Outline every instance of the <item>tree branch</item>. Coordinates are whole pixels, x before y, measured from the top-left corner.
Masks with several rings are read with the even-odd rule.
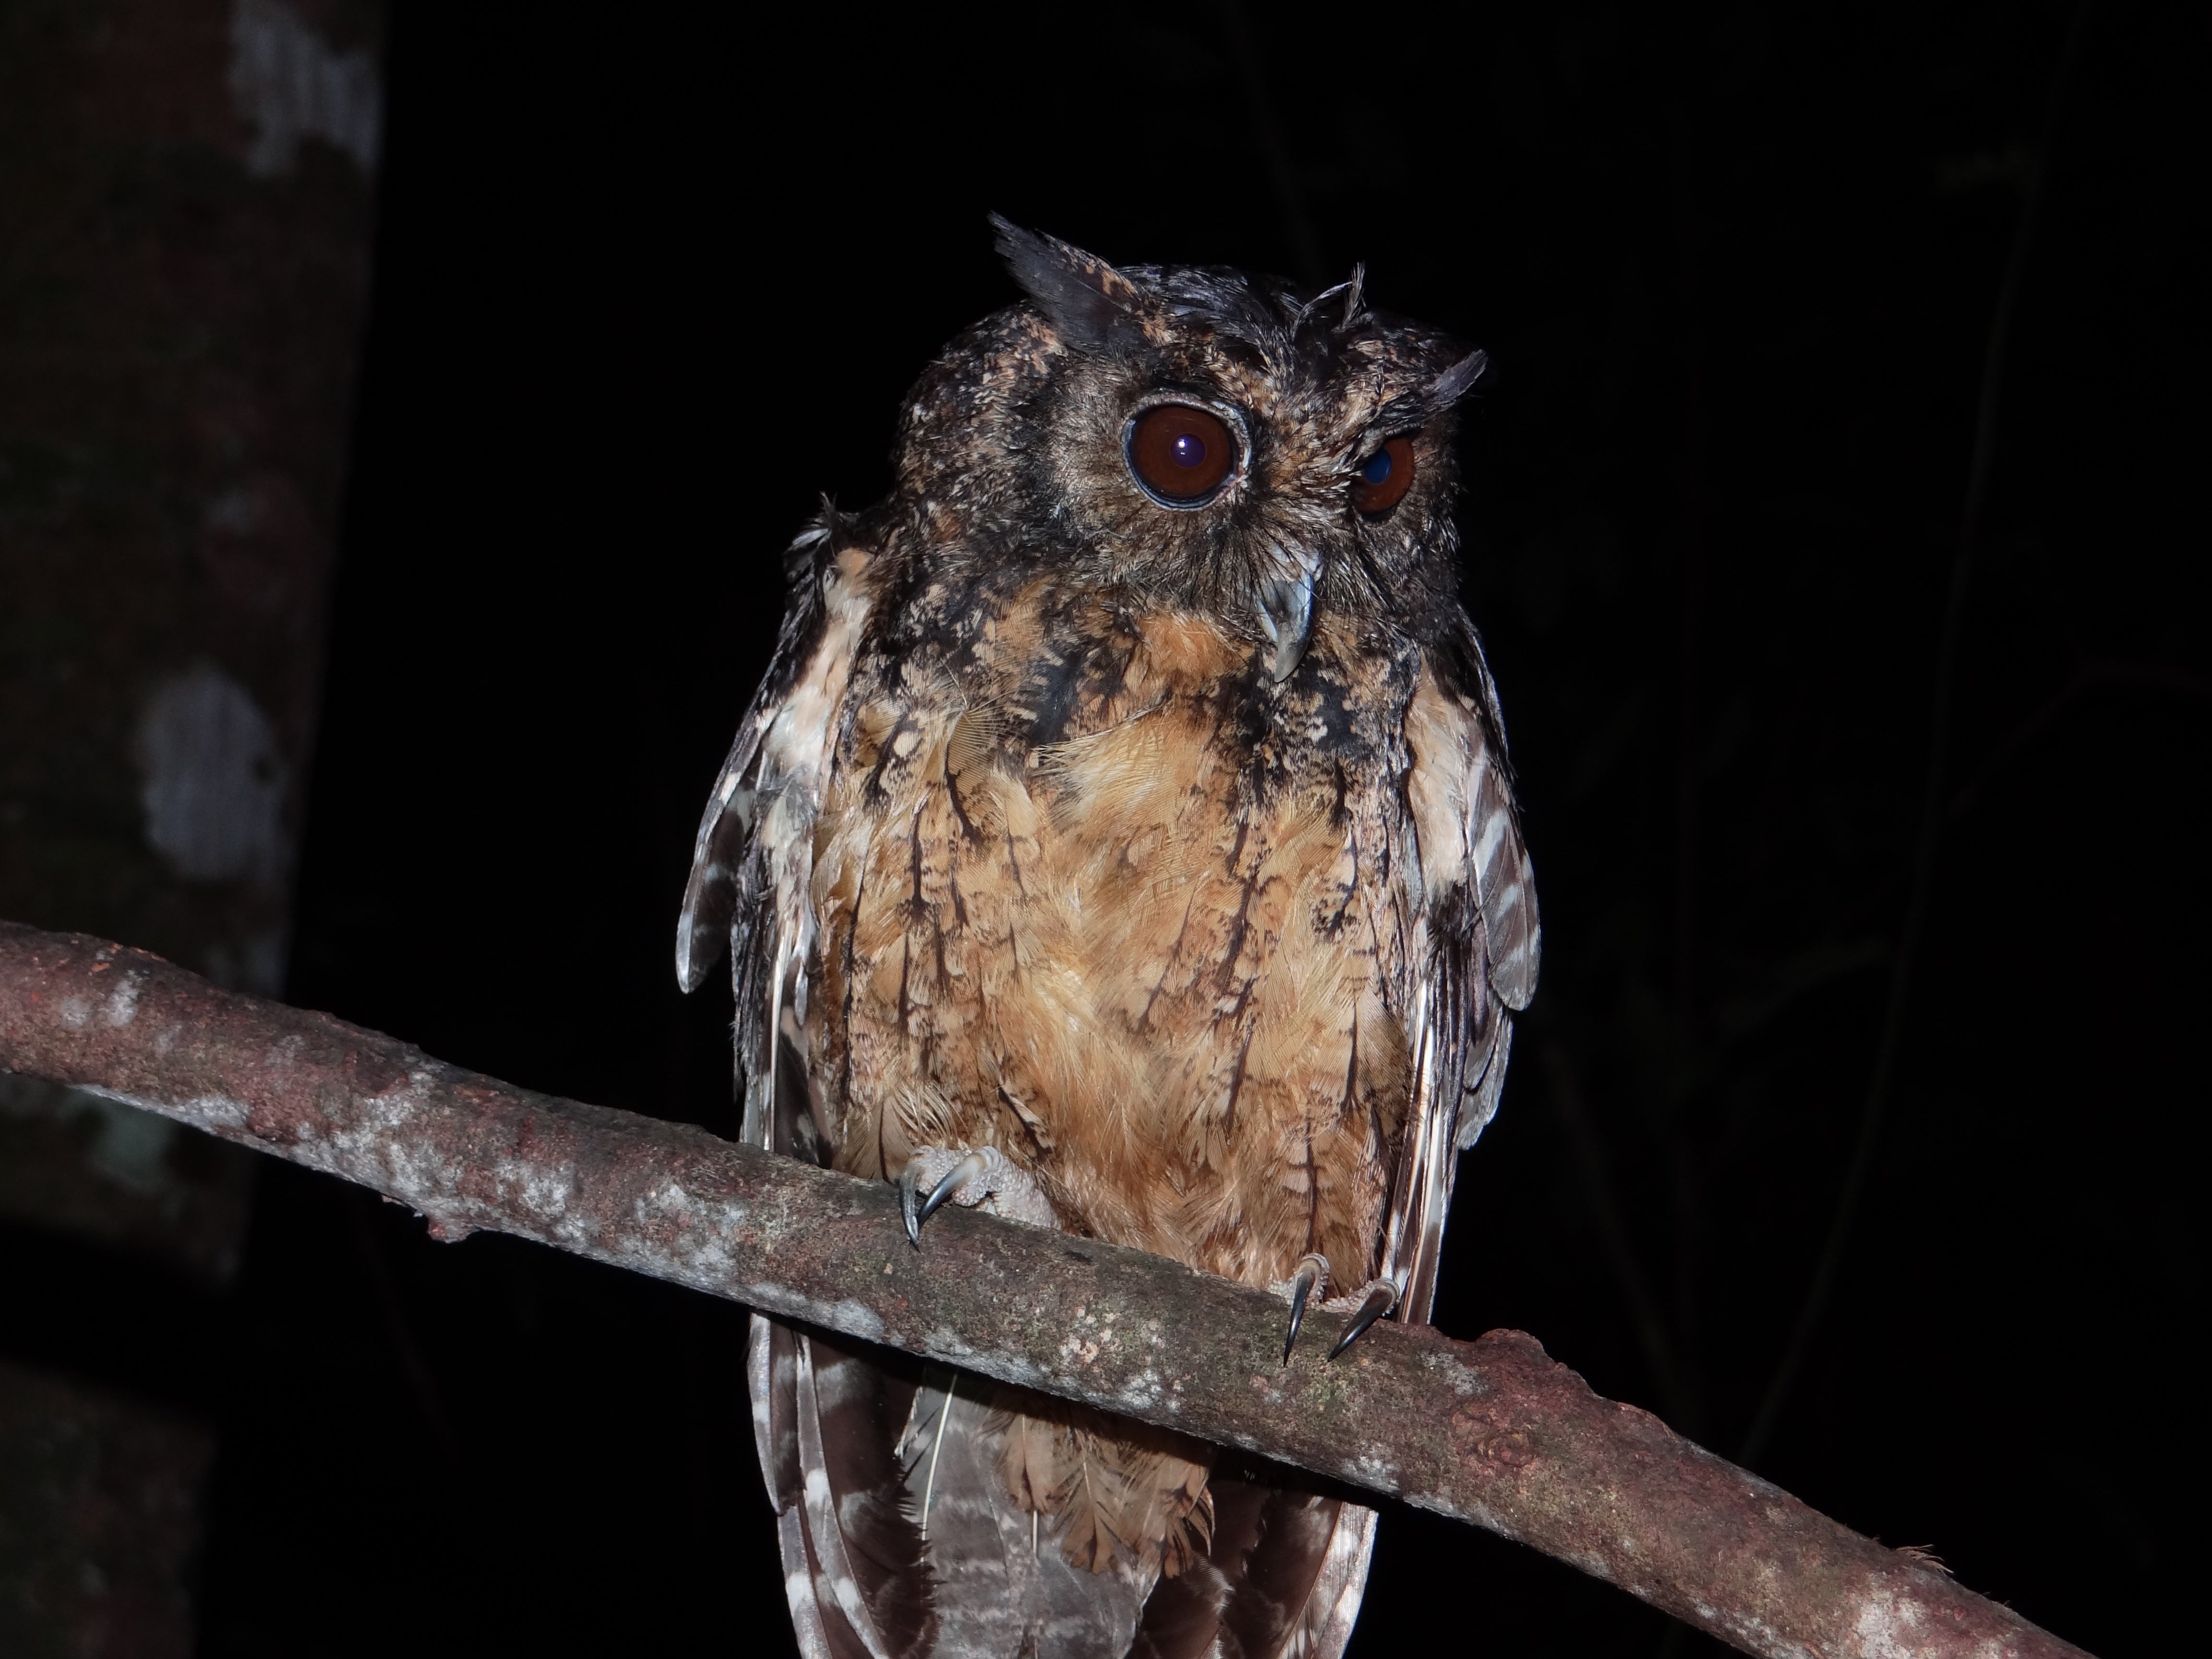
[[[495,1230],[1252,1452],[1489,1528],[1569,1562],[1753,1654],[2055,1657],[2081,1651],[1957,1585],[1933,1566],[1849,1531],[1772,1486],[1678,1437],[1649,1413],[1601,1399],[1526,1334],[1504,1331],[1460,1344],[1428,1329],[1381,1325],[1336,1364],[1322,1359],[1340,1322],[1317,1310],[1292,1364],[1280,1364],[1284,1305],[1269,1293],[1196,1273],[1164,1259],[951,1208],[932,1221],[919,1254],[902,1242],[893,1190],[718,1139],[702,1131],[532,1092],[433,1060],[409,1045],[318,1014],[223,992],[156,957],[101,941],[0,924],[0,1066],[93,1091],[375,1189],[424,1213],[440,1238]]]

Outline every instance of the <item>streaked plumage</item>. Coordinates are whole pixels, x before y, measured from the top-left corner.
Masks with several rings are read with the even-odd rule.
[[[1387,1279],[1405,1318],[1426,1318],[1455,1158],[1496,1109],[1516,1012],[1534,993],[1539,931],[1489,674],[1457,597],[1450,410],[1481,365],[1430,331],[1368,311],[1357,281],[1317,298],[1226,270],[1114,269],[1067,245],[1002,228],[1002,246],[1031,298],[957,339],[921,381],[903,415],[894,495],[857,517],[828,509],[792,548],[789,607],[776,653],[708,805],[678,936],[678,975],[690,988],[732,944],[746,1138],[869,1178],[896,1179],[915,1156],[997,1148],[1000,1208],[1262,1285],[1282,1283],[1310,1251],[1328,1256],[1340,1291]],[[833,1655],[1334,1655],[1350,1633],[1372,1540],[1372,1512],[1275,1485],[1198,1443],[757,1320],[750,1383],[802,1650]],[[1238,466],[1218,495],[1186,503],[1139,481],[1133,424],[1161,403],[1213,412],[1192,429],[1235,436]],[[1359,471],[1394,438],[1412,487],[1387,513],[1356,509]]]

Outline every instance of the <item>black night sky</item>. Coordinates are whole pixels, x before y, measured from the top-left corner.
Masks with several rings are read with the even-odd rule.
[[[2202,1550],[2201,1329],[2212,734],[2205,496],[2207,21],[2203,9],[2112,3],[1645,9],[1577,3],[1513,8],[1268,8],[786,9],[398,6],[376,264],[289,996],[525,1085],[730,1131],[726,988],[678,994],[672,934],[697,815],[778,620],[780,550],[823,490],[854,506],[882,494],[897,400],[945,338],[1013,296],[983,223],[993,209],[1126,261],[1234,263],[1333,282],[1363,259],[1374,301],[1485,345],[1496,366],[1465,425],[1467,594],[1499,681],[1547,923],[1544,980],[1498,1121],[1464,1167],[1436,1320],[1455,1335],[1518,1326],[1591,1381],[1735,1456],[1774,1398],[1755,1468],[1858,1529],[1938,1553],[1964,1582],[2103,1655],[2168,1650]],[[151,1382],[222,1422],[201,1650],[213,1659],[270,1655],[781,1653],[791,1639],[739,1377],[743,1310],[493,1236],[446,1248],[372,1194],[269,1164],[239,1290],[176,1331]],[[1696,1649],[1632,1599],[1490,1535],[1389,1511],[1354,1650],[1646,1656]],[[1869,1103],[1893,984],[1908,973],[1889,1085]],[[1991,448],[1977,531],[1961,531],[1978,429]],[[1923,927],[1908,929],[1917,850],[1934,823]],[[1816,1261],[1839,1239],[1832,1293],[1805,1318]],[[1773,1385],[1799,1324],[1808,1340],[1786,1392]],[[1929,815],[1929,738],[1948,738]]]

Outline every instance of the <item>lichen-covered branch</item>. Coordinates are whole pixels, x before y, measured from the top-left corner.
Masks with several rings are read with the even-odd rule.
[[[1280,1362],[1285,1307],[1272,1296],[1139,1253],[951,1208],[932,1221],[918,1253],[903,1242],[893,1191],[720,1140],[702,1131],[538,1094],[445,1065],[391,1037],[216,988],[152,956],[98,940],[0,924],[0,1067],[98,1091],[382,1192],[423,1213],[440,1237],[496,1230],[1253,1452],[1487,1528],[1560,1558],[1754,1654],[2051,1659],[2080,1651],[1956,1584],[1932,1565],[1856,1534],[1676,1435],[1646,1412],[1602,1399],[1519,1332],[1455,1343],[1429,1329],[1380,1326],[1339,1363],[1325,1363],[1334,1317],[1317,1311],[1291,1364]]]

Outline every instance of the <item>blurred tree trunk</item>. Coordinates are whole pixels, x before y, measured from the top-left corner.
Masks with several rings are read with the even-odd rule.
[[[309,757],[356,349],[363,317],[382,100],[377,66],[384,9],[374,0],[0,0],[0,913],[133,937],[222,982],[272,995],[283,988],[301,787]],[[0,1365],[0,1650],[11,1655],[185,1655],[192,1646],[186,1579],[214,1432],[187,1409],[40,1371],[99,1376],[57,1335],[14,1320],[0,1358],[35,1357],[37,1366]],[[0,1279],[31,1249],[43,1263],[131,1260],[218,1288],[234,1273],[243,1241],[252,1171],[244,1156],[157,1119],[68,1091],[0,1073]]]

